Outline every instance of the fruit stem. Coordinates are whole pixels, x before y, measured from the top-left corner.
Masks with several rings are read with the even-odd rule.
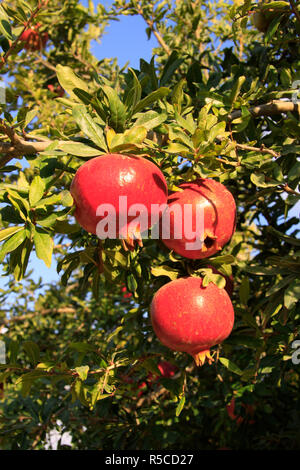
[[[209,348],[208,350],[204,350],[194,355],[192,355],[194,359],[197,366],[199,367],[203,365],[207,358],[208,363],[210,364],[215,361],[214,360],[211,355],[210,352]]]

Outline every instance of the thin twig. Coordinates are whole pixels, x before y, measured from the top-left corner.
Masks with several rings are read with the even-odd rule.
[[[275,157],[276,158],[280,157],[280,154],[271,149],[263,147],[265,146],[263,145],[260,146],[262,147],[257,147],[249,146],[244,144],[240,144],[236,143],[235,146],[240,149],[243,150],[245,150],[252,151],[264,154],[269,154]]]
[[[300,14],[297,9],[296,5],[295,5],[293,0],[289,0],[291,7],[292,10],[299,22],[300,22]]]
[[[159,43],[168,55],[172,54],[170,49],[160,34],[154,27],[154,22],[150,20],[151,19],[145,17],[141,6],[140,4],[137,4],[137,7],[138,13],[145,21],[150,29],[153,33]]]

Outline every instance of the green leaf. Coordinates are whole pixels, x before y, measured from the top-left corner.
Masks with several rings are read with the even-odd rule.
[[[87,111],[86,107],[83,105],[77,105],[73,107],[72,112],[73,116],[81,130],[87,137],[91,139],[94,144],[104,151],[108,151],[103,134],[103,131],[99,125],[95,123],[91,115]]]
[[[183,408],[185,404],[185,399],[186,401],[185,395],[183,395],[180,400],[179,403],[176,408],[176,416],[178,417],[183,409]]]
[[[242,375],[243,373],[241,369],[238,366],[228,359],[224,357],[219,357],[219,361],[230,371],[238,375]]]
[[[110,114],[109,121],[109,125],[117,132],[123,132],[127,115],[127,111],[125,106],[120,99],[116,91],[112,88],[106,85],[102,85],[102,89],[106,97],[108,102],[108,106]]]
[[[236,335],[231,335],[226,341],[228,344],[239,345],[256,350],[263,346],[263,341],[255,337],[245,335],[241,334],[240,335],[234,334]]]
[[[58,143],[57,144],[56,149],[61,150],[71,155],[83,157],[92,157],[99,156],[102,152],[97,149],[94,148],[79,142],[67,141],[62,141]]]
[[[138,103],[140,101],[142,92],[142,88],[141,84],[136,75],[133,69],[129,68],[128,67],[129,74],[130,72],[132,76],[132,80],[131,82],[128,90],[126,90],[125,99],[125,105],[130,112],[130,115],[133,111],[133,110]]]
[[[163,86],[169,83],[170,79],[173,75],[176,69],[183,63],[185,59],[183,58],[178,59],[178,52],[176,51],[172,51],[164,67],[161,78],[160,79],[160,86]]]
[[[151,270],[152,275],[157,277],[160,276],[166,276],[172,280],[174,280],[178,278],[179,272],[169,267],[170,266],[162,265],[164,266],[152,267]]]
[[[19,232],[20,230],[24,229],[23,226],[17,226],[13,227],[9,227],[5,229],[0,230],[0,241],[2,241],[4,240],[15,233]]]
[[[114,337],[118,335],[118,334],[123,328],[123,326],[120,326],[116,328],[107,338],[106,343],[108,344]],[[116,342],[117,344],[117,341]]]
[[[11,41],[14,39],[12,32],[11,27],[9,20],[9,19],[4,11],[4,10],[1,5],[0,8],[0,31],[4,36],[7,39]]]
[[[49,233],[45,231],[41,228],[37,226],[35,231],[34,238],[33,236],[36,252],[36,254],[39,259],[43,260],[48,268],[50,268],[52,260],[52,256],[54,244],[52,237]]]
[[[236,82],[235,82],[229,97],[229,102],[231,105],[232,106],[240,93],[242,86],[246,80],[246,78],[245,76],[241,76],[239,77],[238,78]]]
[[[248,277],[244,277],[241,283],[239,290],[239,294],[240,300],[243,305],[247,305],[250,295],[250,288],[249,279]]]
[[[87,84],[76,75],[71,68],[67,66],[63,66],[59,64],[56,68],[58,80],[63,89],[67,91],[70,95],[70,97],[76,101],[78,101],[78,98],[74,92],[75,89],[84,90],[82,91],[89,92]]]
[[[177,112],[175,112],[175,118],[177,122],[182,128],[186,130],[191,134],[193,134],[195,131],[196,127],[196,123],[192,121],[192,122],[189,121],[184,118]]]
[[[300,240],[282,233],[271,226],[267,226],[265,229],[274,235],[288,243],[296,246],[300,246]]]
[[[31,341],[25,341],[22,346],[26,353],[29,358],[30,361],[34,366],[39,362],[40,358],[40,352],[39,348],[37,344]]]
[[[276,15],[276,16],[271,22],[264,37],[264,42],[266,46],[271,40],[275,34],[279,27],[282,19],[284,18],[284,15]]]
[[[16,364],[17,360],[17,358],[20,348],[20,343],[17,341],[11,340],[9,344],[8,352],[9,362],[12,364]]]
[[[218,286],[218,287],[222,289],[225,288],[226,284],[226,280],[224,276],[220,274],[214,274],[210,268],[206,269],[204,267],[204,269],[197,270],[204,274],[204,275],[202,283],[203,287],[207,287],[209,284],[211,282]]]
[[[25,240],[27,233],[25,229],[23,227],[23,229],[19,231],[9,238],[2,246],[0,252],[0,262],[2,262],[6,254],[11,252],[18,248],[23,242]]]
[[[72,349],[78,352],[83,353],[91,352],[95,352],[97,348],[94,346],[90,344],[82,342],[73,342],[68,346],[70,350],[71,349]]]
[[[135,115],[146,108],[147,107],[166,96],[170,93],[170,89],[165,87],[162,87],[152,92],[138,103],[136,107],[134,109],[133,114]]]
[[[39,111],[40,110],[36,107],[27,112],[24,125],[24,128],[26,128],[34,118],[38,115]]]
[[[85,366],[76,367],[75,370],[78,374],[81,380],[83,381],[87,379],[89,370],[89,366],[87,365]]]
[[[291,275],[284,278],[276,284],[271,287],[266,293],[265,291],[265,297],[269,297],[285,287],[287,285],[294,281],[295,277],[295,275]]]
[[[166,150],[166,152],[174,154],[173,153],[180,155],[183,153],[189,153],[192,151],[187,147],[179,143],[178,143],[173,142],[169,144]]]
[[[35,176],[30,186],[29,191],[29,200],[31,207],[34,207],[37,202],[42,198],[45,191],[45,183],[40,176]]]
[[[266,181],[266,175],[257,173],[259,174],[252,173],[250,177],[250,179],[252,182],[252,183],[258,187],[260,187],[265,188],[278,186],[280,184],[279,182],[274,180]]]
[[[165,112],[158,113],[158,112],[151,110],[148,111],[144,113],[139,113],[135,115],[138,118],[134,124],[134,127],[139,126],[141,126],[149,130],[159,126],[161,124],[167,119],[167,113]]]
[[[286,308],[290,310],[300,299],[300,284],[299,280],[295,279],[289,286],[285,291],[284,296],[284,304]]]

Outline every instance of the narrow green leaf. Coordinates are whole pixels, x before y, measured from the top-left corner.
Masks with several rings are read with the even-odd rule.
[[[109,121],[109,125],[117,132],[123,132],[127,115],[127,111],[125,106],[120,99],[116,91],[112,88],[106,85],[102,85],[102,89],[108,101],[108,105],[110,114]]]
[[[2,262],[6,254],[11,252],[18,248],[23,242],[25,240],[26,236],[26,230],[24,229],[19,231],[9,238],[2,246],[0,252],[0,262]]]
[[[40,358],[40,352],[39,348],[37,344],[31,341],[25,341],[22,346],[26,353],[30,361],[34,366],[39,362]]]
[[[229,102],[232,106],[233,105],[237,98],[241,90],[242,86],[246,80],[246,78],[245,76],[242,76],[238,77],[238,78],[236,82],[235,82],[229,97]]]
[[[134,115],[138,118],[134,124],[134,127],[139,126],[141,126],[149,130],[159,126],[161,124],[167,119],[167,113],[165,112],[158,113],[158,112],[151,110],[147,111],[147,112]]]
[[[238,366],[228,359],[224,357],[219,357],[219,361],[229,370],[234,373],[238,375],[242,375],[243,373],[241,369]]]
[[[30,186],[29,193],[29,200],[31,207],[34,207],[37,202],[42,198],[45,191],[45,183],[40,176],[35,176]]]
[[[182,409],[183,410],[185,403],[185,399],[186,401],[185,395],[183,395],[180,400],[179,403],[176,408],[176,416],[178,417],[181,413]]]
[[[103,131],[99,125],[94,122],[92,117],[87,111],[86,107],[83,105],[77,105],[72,108],[72,113],[78,125],[82,131],[87,137],[91,139],[93,143],[104,151],[108,151],[103,134]]]
[[[57,150],[61,150],[65,152],[70,155],[78,156],[83,157],[92,157],[100,155],[102,152],[99,150],[79,142],[65,141],[61,141],[63,142],[58,143],[56,147]]]
[[[133,115],[134,115],[145,109],[147,107],[166,96],[170,93],[170,89],[165,87],[162,87],[152,92],[138,103],[136,107],[134,108]]]
[[[247,305],[248,299],[249,301],[250,291],[249,277],[244,277],[241,283],[239,290],[239,294],[240,300],[243,305]]]
[[[39,227],[36,227],[36,228],[34,236],[34,241],[36,252],[37,257],[45,262],[45,263],[48,268],[51,266],[54,243],[51,235]]]
[[[88,88],[87,84],[76,75],[71,68],[67,66],[63,66],[59,64],[56,68],[58,80],[63,89],[67,91],[70,95],[73,100],[78,101],[78,98],[74,92],[74,89],[84,90],[82,91],[88,92]]]
[[[288,287],[285,291],[284,296],[284,304],[286,308],[290,310],[300,299],[300,284],[299,280],[295,279]]]
[[[13,227],[9,227],[5,229],[0,230],[0,241],[2,241],[4,240],[15,233],[16,233],[23,229],[23,227],[21,226],[17,226]]]

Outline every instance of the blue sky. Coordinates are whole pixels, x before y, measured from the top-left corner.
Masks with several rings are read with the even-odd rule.
[[[142,57],[145,61],[150,61],[152,54],[152,49],[158,45],[156,38],[152,35],[149,41],[145,32],[146,26],[145,22],[141,17],[133,16],[121,16],[119,21],[112,21],[106,29],[100,44],[93,42],[92,48],[92,52],[98,59],[107,58],[112,58],[117,57],[121,68],[129,61],[129,66],[135,68],[139,68],[139,61]],[[107,7],[113,2],[107,1],[94,1],[95,6],[100,3]],[[82,0],[83,6],[88,6],[88,0]]]

